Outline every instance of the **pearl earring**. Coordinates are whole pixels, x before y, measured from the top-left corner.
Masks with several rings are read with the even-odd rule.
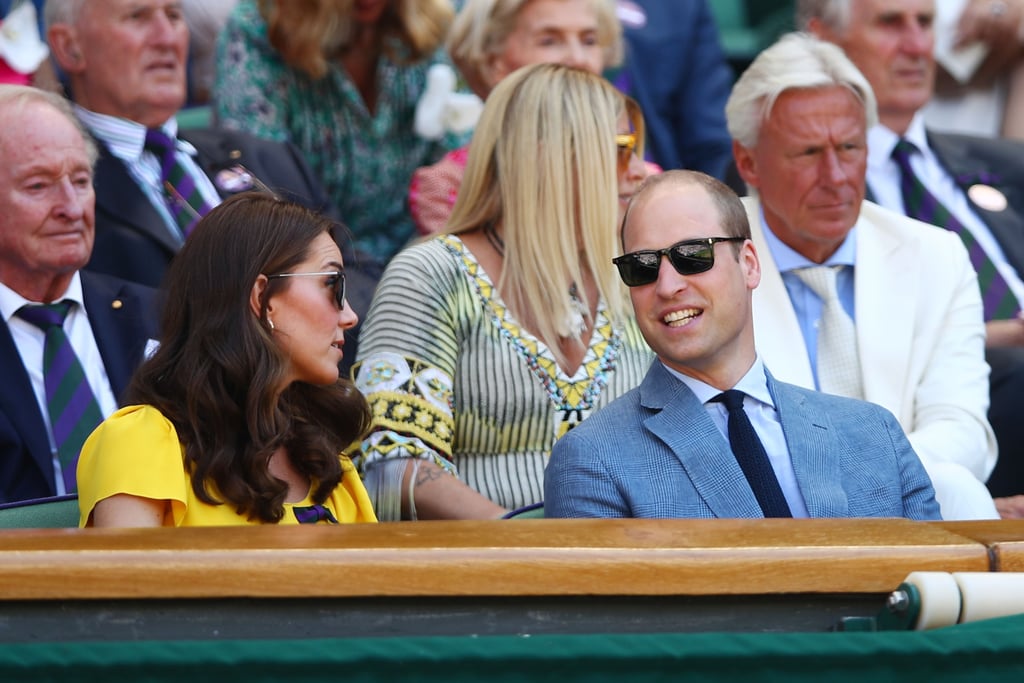
[[[275,331],[275,327],[273,322],[268,316],[267,321],[267,323],[271,331]]]

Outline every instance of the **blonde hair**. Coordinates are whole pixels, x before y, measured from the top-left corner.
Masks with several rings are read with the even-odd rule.
[[[523,8],[534,0],[467,0],[451,25],[446,44],[450,57],[470,86],[480,97],[486,97],[488,85],[492,80],[489,66],[493,57],[502,51],[508,37],[514,29],[519,15]],[[590,0],[589,4],[597,20],[597,40],[602,49],[604,68],[616,66],[622,61],[624,51],[621,25],[616,14],[615,3],[611,0]]]
[[[328,62],[346,49],[353,37],[354,27],[350,18],[354,0],[259,0],[260,11],[267,24],[269,41],[288,65],[315,78],[322,78],[328,70]],[[428,57],[440,47],[454,16],[454,10],[449,0],[391,0],[381,19],[381,32],[385,39],[397,39],[403,50],[394,50],[392,40],[383,40],[384,49],[389,58],[398,63],[414,63]]]
[[[465,173],[447,230],[454,235],[500,224],[506,248],[498,289],[516,319],[534,324],[540,338],[560,359],[559,342],[568,337],[580,342],[578,330],[565,329],[575,310],[569,291],[569,283],[582,283],[584,273],[590,273],[614,321],[621,323],[629,313],[626,295],[610,261],[618,252],[617,225],[617,153],[614,139],[617,119],[626,108],[626,98],[603,78],[575,68],[553,64],[537,64],[521,68],[501,81],[489,96],[470,145]],[[577,294],[589,312],[592,303],[581,286]]]

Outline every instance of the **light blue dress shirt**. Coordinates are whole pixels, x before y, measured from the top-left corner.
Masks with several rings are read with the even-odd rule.
[[[837,272],[837,290],[841,304],[848,315],[856,323],[854,304],[854,268],[856,248],[856,225],[852,228],[836,252],[822,264],[814,263],[785,244],[772,232],[765,221],[762,208],[760,220],[764,236],[770,252],[779,270],[800,325],[815,381],[815,388],[820,390],[817,369],[817,332],[821,319],[823,304],[822,299],[792,271],[796,269],[822,265],[831,266],[845,266]]]

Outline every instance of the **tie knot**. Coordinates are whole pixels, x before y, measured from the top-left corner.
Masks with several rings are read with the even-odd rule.
[[[732,389],[721,393],[710,400],[716,402],[721,402],[726,406],[727,410],[731,412],[738,409],[742,411],[745,395],[743,391]]]
[[[912,156],[919,151],[915,144],[904,138],[900,138],[894,148],[891,157],[899,163],[906,162]]]
[[[19,317],[44,331],[52,327],[61,327],[73,303],[70,299],[59,302],[40,305],[25,305],[16,312]]]
[[[163,157],[174,152],[176,145],[175,140],[163,132],[159,129],[147,129],[145,140],[145,148],[153,152],[159,156]]]
[[[793,273],[824,301],[829,301],[838,298],[836,281],[838,269],[843,266],[816,266],[805,268],[795,269]]]

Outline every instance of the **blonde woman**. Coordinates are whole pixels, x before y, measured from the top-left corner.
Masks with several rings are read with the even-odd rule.
[[[617,171],[631,156],[636,137],[616,131],[627,110],[626,98],[600,77],[572,67],[547,64],[525,67],[501,81],[488,98],[472,142],[463,186],[446,233],[400,252],[386,271],[364,324],[355,376],[372,409],[374,429],[363,443],[360,466],[380,519],[492,518],[542,499],[544,468],[553,442],[587,415],[637,384],[653,358],[637,329],[611,260],[619,252],[617,226]]]
[[[523,66],[536,63],[557,63],[581,68],[596,74],[621,62],[623,55],[622,29],[616,16],[614,0],[466,0],[454,21],[447,39],[447,47],[451,58],[470,87],[483,99],[508,74]],[[464,172],[468,149],[464,147],[446,154],[439,162],[416,170],[409,191],[409,207],[418,231],[423,235],[441,232],[451,214]],[[644,174],[643,164],[638,162],[632,171]]]
[[[302,150],[353,234],[355,245],[384,264],[415,233],[406,202],[408,186],[414,169],[438,160],[444,152],[465,143],[465,136],[449,135],[433,141],[416,135],[413,125],[416,105],[426,87],[428,69],[433,63],[446,61],[441,45],[454,14],[450,1],[443,0],[240,0],[220,36],[213,107],[219,124],[270,139],[291,141]]]

